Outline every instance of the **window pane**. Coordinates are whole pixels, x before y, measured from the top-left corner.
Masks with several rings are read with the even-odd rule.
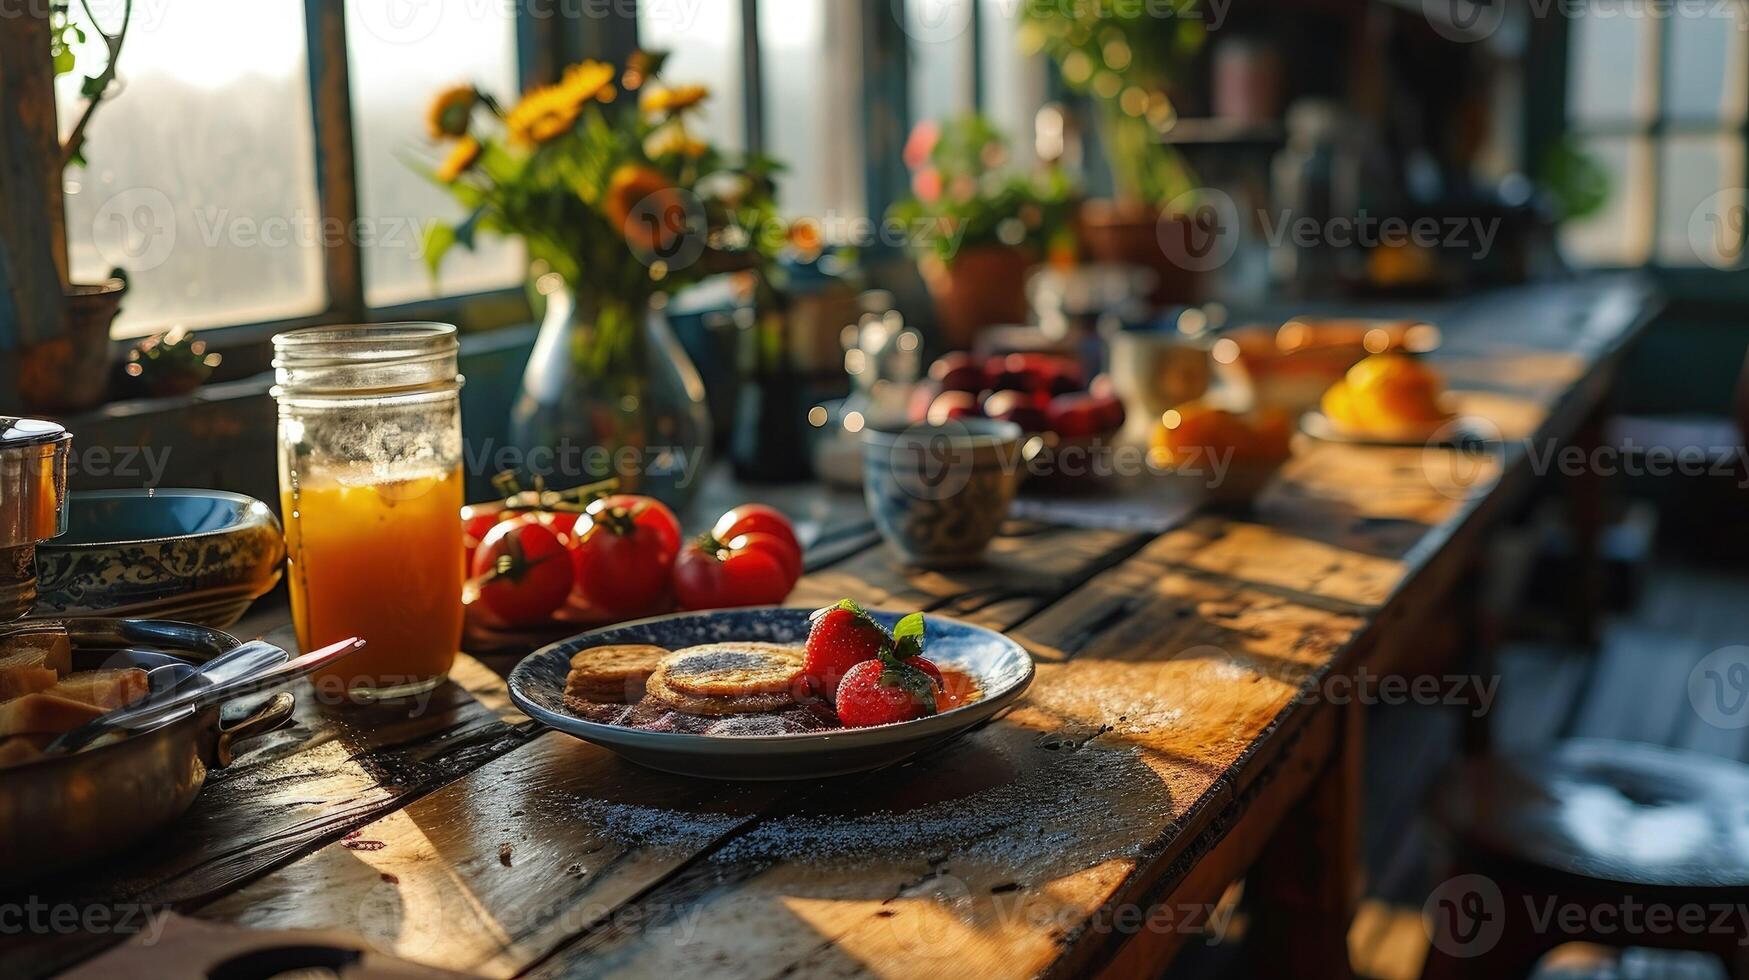
[[[1018,35],[1022,7],[1011,0],[979,0],[981,6],[983,111],[1011,140],[1012,157],[1019,166],[1028,167],[1035,161],[1034,125],[1036,113],[1045,101],[1046,72],[1042,54],[1024,54]]]
[[[315,192],[314,157],[306,67],[304,9],[301,0],[179,0],[136,6],[121,58],[121,85],[93,116],[84,147],[89,166],[68,170],[66,203],[71,274],[75,280],[99,279],[114,265],[129,271],[131,287],[114,331],[117,337],[137,336],[177,324],[200,327],[310,314],[323,306],[320,214]],[[61,126],[69,131],[81,108],[78,92],[81,77],[101,70],[104,49],[76,3],[74,20],[88,32],[74,72],[57,80]],[[92,4],[105,27],[118,28],[118,3]]]
[[[943,120],[972,110],[972,84],[971,31],[973,0],[906,0],[904,29],[908,38],[911,63],[909,98],[912,121]]]
[[[434,284],[419,253],[423,231],[433,219],[456,220],[466,216],[462,207],[408,164],[430,170],[449,146],[432,142],[426,131],[426,108],[433,95],[444,87],[469,83],[509,104],[518,94],[515,43],[515,4],[445,4],[419,8],[424,13],[396,20],[382,14],[393,6],[380,0],[355,0],[346,4],[350,83],[352,91],[361,224],[360,229],[367,303],[377,306],[429,297],[437,292],[454,295],[515,285],[522,277],[525,263],[517,243],[482,235],[471,250],[460,248],[450,251]]]
[[[1734,120],[1742,118],[1745,86],[1744,61],[1744,12],[1737,5],[1710,5],[1686,15],[1671,16],[1668,21],[1669,49],[1665,65],[1665,113],[1680,120]]]
[[[1644,65],[1649,52],[1650,20],[1621,2],[1600,5],[1576,19],[1572,27],[1568,84],[1570,117],[1579,121],[1646,119],[1653,108],[1649,103]]]
[[[1670,265],[1708,265],[1727,268],[1735,264],[1741,255],[1744,227],[1740,181],[1731,176],[1743,173],[1742,144],[1738,139],[1700,136],[1683,136],[1665,139],[1659,151],[1660,192],[1657,245],[1659,262]]]
[[[787,215],[808,214],[821,218],[827,237],[840,241],[848,236],[848,223],[865,215],[861,87],[860,24],[857,5],[839,0],[760,0],[758,28],[764,77],[767,152],[789,167],[780,180],[780,202]]]
[[[729,0],[642,0],[637,4],[640,45],[646,49],[667,51],[670,55],[661,75],[667,84],[704,83],[711,88],[711,97],[696,124],[699,135],[726,149],[744,148],[744,97],[740,3]]]
[[[1612,266],[1638,265],[1646,260],[1648,250],[1645,231],[1650,204],[1649,144],[1642,139],[1599,138],[1586,141],[1583,148],[1595,157],[1610,176],[1609,198],[1601,209],[1584,219],[1565,222],[1561,227],[1561,242],[1573,260],[1580,264]]]

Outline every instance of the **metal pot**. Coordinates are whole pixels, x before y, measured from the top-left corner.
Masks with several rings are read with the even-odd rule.
[[[122,740],[77,753],[52,757],[0,770],[0,838],[14,845],[0,850],[0,885],[11,885],[93,861],[124,850],[161,829],[187,810],[201,789],[209,771],[229,765],[239,742],[274,730],[291,719],[295,705],[292,694],[280,692],[244,708],[239,701],[214,706]],[[172,622],[91,618],[33,622],[19,629],[59,626],[69,631],[76,657],[89,659],[124,646],[150,645],[192,662],[201,662],[238,645],[238,639],[217,630]]]

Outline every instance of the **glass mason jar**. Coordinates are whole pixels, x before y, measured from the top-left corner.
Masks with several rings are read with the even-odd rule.
[[[447,677],[462,634],[463,547],[459,517],[463,487],[456,328],[445,323],[300,328],[274,337],[281,501],[286,537],[291,605],[300,644],[306,651],[356,635],[368,642],[363,650],[313,678],[319,693],[361,701],[403,697],[429,690]]]

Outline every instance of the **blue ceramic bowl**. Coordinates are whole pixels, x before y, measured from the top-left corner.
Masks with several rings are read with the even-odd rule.
[[[776,735],[711,735],[657,732],[585,720],[572,715],[563,703],[570,657],[579,650],[606,644],[653,644],[673,650],[706,643],[739,640],[801,644],[806,637],[811,609],[762,607],[673,614],[594,630],[541,649],[520,662],[509,675],[510,698],[523,712],[551,727],[602,746],[644,766],[682,775],[721,779],[780,780],[813,778],[878,768],[908,758],[983,723],[1013,703],[1028,688],[1035,671],[1028,652],[1004,635],[978,626],[933,615],[926,616],[925,654],[941,667],[961,670],[974,678],[985,695],[976,702],[918,720],[879,726]],[[900,615],[875,611],[873,617],[889,629]]]
[[[106,615],[180,620],[218,628],[229,626],[278,582],[285,549],[280,525],[268,506],[253,498],[224,491],[163,489],[82,492],[71,494],[66,533],[37,547],[38,598],[31,617]]]
[[[927,567],[953,567],[977,564],[1008,513],[1024,469],[1021,428],[1011,422],[968,418],[937,424],[916,424],[901,428],[869,428],[863,436],[864,497],[882,537],[910,563]]]

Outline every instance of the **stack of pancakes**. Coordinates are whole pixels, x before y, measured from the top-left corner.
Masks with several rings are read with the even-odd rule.
[[[760,642],[721,642],[670,651],[653,645],[609,645],[582,650],[573,656],[565,690],[567,704],[583,718],[656,730],[695,731],[716,734],[760,734],[817,729],[837,724],[827,708],[808,696],[808,688],[802,676],[803,648]]]

